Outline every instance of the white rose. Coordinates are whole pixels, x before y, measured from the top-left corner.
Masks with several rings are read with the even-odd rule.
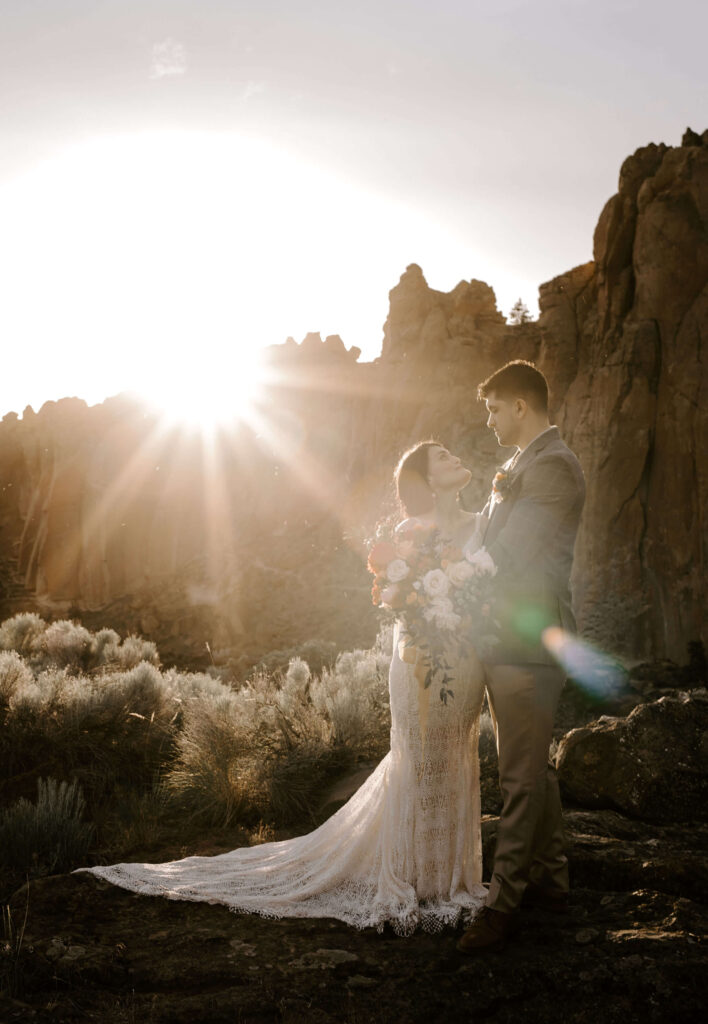
[[[497,568],[490,554],[483,547],[472,553],[468,554],[466,558],[474,570],[475,574],[480,575],[496,575]]]
[[[461,617],[455,613],[451,613],[450,615],[438,620],[437,624],[439,628],[447,630],[452,632],[458,628],[461,621]]]
[[[386,574],[389,581],[393,583],[399,582],[406,578],[409,574],[410,568],[406,562],[400,558],[396,558],[389,563],[386,570]]]
[[[446,596],[449,590],[450,582],[443,570],[439,569],[435,569],[427,572],[423,578],[423,586],[426,593],[432,598],[442,597]]]
[[[475,574],[475,570],[467,560],[460,561],[451,563],[447,566],[446,573],[451,583],[455,587],[460,587]]]
[[[437,598],[425,609],[424,614],[426,620],[433,623],[437,628],[449,630],[455,630],[461,621],[461,617],[454,612],[452,601],[446,597]]]

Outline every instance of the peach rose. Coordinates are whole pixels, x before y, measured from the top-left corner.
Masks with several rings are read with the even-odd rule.
[[[371,572],[376,573],[380,573],[384,572],[388,564],[397,557],[397,550],[393,544],[386,542],[379,542],[372,547],[368,556],[368,567]]]

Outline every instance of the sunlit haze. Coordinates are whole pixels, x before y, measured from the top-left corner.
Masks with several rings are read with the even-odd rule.
[[[456,267],[479,265],[481,258],[450,228],[433,222],[391,197],[388,201],[268,144],[230,135],[179,132],[103,138],[71,148],[3,187],[2,221],[7,227],[0,271],[9,288],[0,312],[1,336],[14,339],[8,353],[13,391],[25,403],[43,401],[47,394],[75,394],[93,402],[124,388],[158,396],[174,410],[191,393],[196,407],[243,375],[255,349],[309,332],[342,333],[340,320],[348,326],[344,344],[358,344],[370,359],[378,355],[387,305],[387,283],[393,286],[411,258],[428,251],[429,282],[447,288],[457,284]],[[41,361],[31,360],[33,379],[17,387],[33,346],[42,352]],[[515,282],[508,280],[505,293],[511,296]],[[498,267],[497,278],[504,284],[506,274]]]
[[[132,388],[132,394],[145,405],[159,415],[165,427],[178,426],[210,434],[240,422],[256,425],[260,422],[260,406],[264,399],[264,385],[277,382],[263,365],[261,358],[262,349],[254,348],[240,352],[234,348],[225,358],[219,370],[207,376],[199,371],[190,374],[188,364],[178,364],[174,367],[167,366],[157,380],[147,381],[139,388]]]
[[[419,263],[431,287],[447,291],[464,279],[480,278],[492,286],[505,315],[519,296],[536,314],[538,284],[591,258],[593,228],[627,154],[651,141],[677,144],[686,125],[704,130],[706,65],[702,51],[706,18],[690,0],[678,0],[668,21],[660,3],[517,2],[428,4],[362,0],[356,7],[318,0],[304,9],[275,0],[254,4],[135,2],[97,4],[84,0],[9,0],[0,13],[1,152],[0,157],[0,335],[3,347],[0,414],[74,394],[92,403],[124,390],[145,394],[173,409],[223,409],[257,349],[309,333],[338,334],[367,361],[379,356],[389,292],[409,263]]]

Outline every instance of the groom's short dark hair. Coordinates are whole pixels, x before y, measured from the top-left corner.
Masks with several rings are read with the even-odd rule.
[[[507,399],[522,398],[537,412],[548,412],[549,392],[547,380],[541,371],[536,368],[534,364],[525,360],[515,360],[507,363],[478,385],[477,393],[480,401],[485,400],[492,391],[498,397]]]

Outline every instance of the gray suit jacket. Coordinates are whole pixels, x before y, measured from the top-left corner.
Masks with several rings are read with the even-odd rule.
[[[570,579],[575,541],[585,497],[585,482],[578,460],[562,440],[556,426],[541,433],[515,460],[509,459],[505,498],[495,502],[492,496],[485,507],[488,519],[484,542],[498,569],[496,615],[501,625],[501,642],[487,659],[490,663],[505,664],[551,663],[553,659],[542,643],[542,632],[548,626],[559,626],[569,631],[576,631],[571,604]]]

